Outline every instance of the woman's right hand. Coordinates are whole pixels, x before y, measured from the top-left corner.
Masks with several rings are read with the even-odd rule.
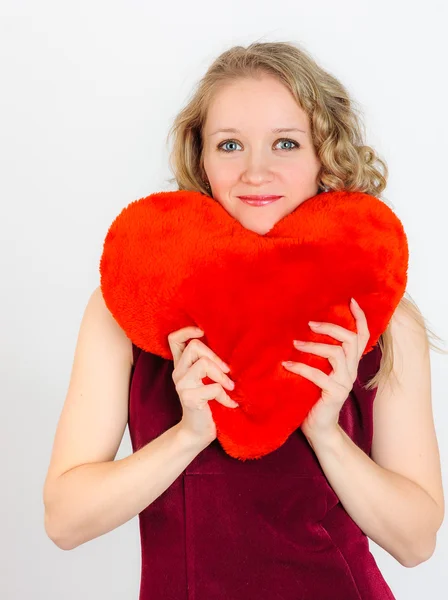
[[[174,366],[172,377],[182,405],[183,415],[180,424],[181,429],[204,443],[211,443],[217,436],[216,428],[208,401],[214,399],[228,407],[233,408],[240,406],[230,398],[224,390],[223,386],[230,390],[234,388],[233,382],[225,373],[230,371],[229,367],[209,348],[202,341],[196,338],[203,336],[204,332],[193,326],[189,326],[173,332],[168,335],[168,342],[173,356]],[[204,385],[201,379],[207,376],[217,383]],[[186,340],[191,340],[188,344]]]

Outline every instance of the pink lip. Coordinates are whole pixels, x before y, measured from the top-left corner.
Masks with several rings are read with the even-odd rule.
[[[241,196],[237,196],[241,199],[254,200],[269,200],[278,199],[282,197],[283,196],[275,195],[243,195]]]
[[[244,196],[237,196],[244,202],[252,206],[264,206],[273,202],[283,197],[282,196],[272,195],[246,195]]]

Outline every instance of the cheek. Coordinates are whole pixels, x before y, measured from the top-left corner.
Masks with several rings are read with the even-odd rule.
[[[240,174],[240,168],[236,160],[224,160],[218,155],[210,154],[205,156],[204,161],[204,166],[209,178],[213,183],[215,188],[233,181]]]
[[[228,190],[232,188],[238,184],[241,175],[241,171],[233,165],[227,164],[224,169],[222,166],[211,174],[212,180],[216,189],[220,189],[224,191]]]
[[[302,165],[296,165],[295,168],[289,168],[287,172],[283,175],[287,180],[293,184],[302,183],[307,177],[307,169]]]
[[[308,181],[314,181],[316,176],[319,171],[320,167],[319,161],[317,161],[315,157],[310,156],[305,158],[305,157],[300,161],[292,165],[288,165],[287,168],[286,175],[290,181],[305,183]]]

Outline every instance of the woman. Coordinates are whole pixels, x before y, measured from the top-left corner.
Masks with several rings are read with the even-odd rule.
[[[60,548],[71,549],[113,529],[139,514],[142,549],[141,600],[169,598],[222,599],[389,599],[394,597],[369,550],[367,535],[406,567],[416,566],[434,554],[437,533],[445,514],[439,454],[431,407],[429,346],[424,320],[416,306],[404,297],[375,348],[362,357],[370,334],[365,314],[356,301],[350,306],[357,323],[357,334],[331,323],[310,324],[311,330],[332,336],[342,344],[296,343],[300,350],[328,358],[334,370],[330,375],[299,362],[284,367],[309,379],[322,388],[322,395],[298,430],[276,451],[251,462],[229,458],[218,442],[208,400],[236,407],[225,391],[233,388],[228,366],[199,339],[205,333],[189,327],[171,333],[172,362],[135,347],[109,313],[98,287],[90,298],[81,325],[68,393],[58,426],[44,492],[46,532]],[[187,106],[178,115],[170,133],[175,134],[171,162],[178,188],[209,194],[246,228],[262,235],[307,199],[326,190],[359,190],[379,197],[386,186],[387,168],[370,147],[364,145],[357,116],[345,88],[296,45],[280,41],[233,48],[223,53],[210,67]],[[127,422],[134,452],[130,457],[114,461]],[[275,201],[256,202],[247,195],[280,195]],[[203,386],[206,375],[217,383]]]

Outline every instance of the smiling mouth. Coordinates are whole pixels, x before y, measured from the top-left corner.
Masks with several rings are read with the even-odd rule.
[[[264,206],[272,203],[278,200],[284,196],[264,195],[249,195],[247,196],[238,196],[239,199],[245,203],[254,206]]]

